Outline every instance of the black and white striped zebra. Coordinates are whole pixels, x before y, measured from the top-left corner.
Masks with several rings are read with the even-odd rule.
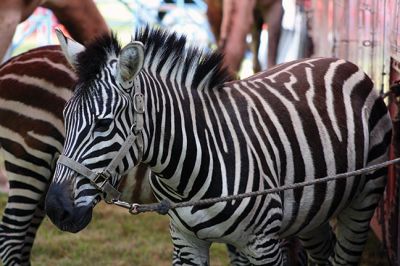
[[[50,218],[60,229],[75,232],[81,230],[90,222],[92,209],[100,199],[100,193],[87,178],[67,167],[78,164],[96,172],[104,170],[118,152],[126,138],[136,137],[136,141],[131,147],[114,172],[108,173],[112,185],[117,186],[121,175],[140,162],[147,164],[155,174],[151,178],[151,184],[158,200],[166,199],[173,202],[210,198],[266,189],[315,179],[357,169],[386,160],[391,136],[391,122],[385,104],[364,72],[354,65],[343,60],[331,58],[306,59],[283,64],[243,80],[234,81],[221,66],[221,55],[186,47],[185,38],[166,31],[146,28],[137,32],[133,41],[122,49],[114,36],[106,36],[85,47],[63,36],[59,37],[64,52],[69,61],[77,68],[79,79],[74,95],[67,104],[64,112],[66,139],[63,151],[63,160],[59,161],[46,200],[46,211]],[[253,265],[283,265],[286,257],[280,247],[282,238],[298,235],[311,258],[316,263],[340,265],[357,264],[368,236],[369,223],[385,186],[386,168],[369,174],[285,192],[198,207],[186,207],[169,211],[171,233],[174,246],[173,265],[207,265],[209,245],[215,241],[233,244]],[[328,222],[336,217],[336,235],[332,230]]]
[[[1,154],[9,187],[9,198],[3,214],[0,226],[0,254],[2,265],[30,265],[30,254],[37,230],[45,214],[43,205],[45,194],[53,174],[56,160],[62,150],[64,138],[64,127],[62,117],[62,110],[67,100],[71,98],[73,86],[76,82],[76,74],[66,60],[59,46],[47,46],[34,49],[13,58],[0,66],[0,136]],[[132,183],[124,184],[124,198],[131,202],[150,202],[154,200],[148,182],[144,178],[149,173],[147,168],[141,167],[130,173],[133,177],[128,180]]]
[[[2,104],[0,108],[0,142],[2,149],[2,157],[8,179],[5,185],[11,185],[10,196],[0,224],[0,255],[3,265],[30,265],[30,254],[37,230],[43,218],[43,199],[49,182],[54,170],[55,161],[61,151],[64,138],[64,130],[62,118],[62,110],[65,103],[72,95],[72,88],[76,81],[76,74],[66,60],[58,46],[47,46],[34,49],[11,59],[0,67],[0,100]],[[142,165],[129,173],[132,178],[124,179],[125,183],[121,185],[123,199],[129,202],[154,202],[154,198],[147,179],[149,172],[148,168]],[[233,261],[241,260],[232,248],[230,254]],[[47,169],[43,172],[43,163]]]

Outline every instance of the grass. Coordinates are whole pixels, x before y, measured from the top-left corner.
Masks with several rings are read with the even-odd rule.
[[[32,253],[32,266],[38,265],[76,266],[89,265],[104,266],[109,265],[118,266],[137,265],[141,266],[166,265],[171,265],[172,253],[172,244],[169,234],[169,217],[151,213],[142,214],[137,216],[130,215],[127,211],[119,208],[101,203],[95,209],[92,222],[86,229],[76,234],[62,232],[53,225],[47,217],[39,229]],[[228,265],[228,259],[224,244],[213,245],[211,252],[211,265]],[[0,195],[0,209],[4,208],[7,199],[6,195]]]
[[[62,266],[95,265],[112,265],[116,266],[133,265],[141,265],[145,266],[150,265],[171,265],[172,244],[169,236],[168,225],[168,217],[155,214],[145,214],[137,216],[130,215],[126,211],[114,206],[110,206],[103,203],[96,207],[92,222],[86,229],[79,233],[73,234],[60,231],[46,218],[38,233],[38,237],[32,253],[32,261],[33,265],[58,265]],[[213,265],[227,265],[227,255],[223,246],[217,246],[212,250]]]
[[[136,265],[143,266],[156,266],[171,265],[172,247],[168,229],[168,217],[150,213],[133,216],[126,212],[128,211],[102,203],[95,208],[92,221],[88,227],[79,233],[73,234],[60,231],[46,217],[39,230],[32,253],[32,265],[51,266],[73,266],[90,265],[103,266],[109,265],[118,266]],[[371,235],[361,265],[388,265],[384,251],[372,233]],[[221,244],[214,244],[211,249],[211,265],[216,266],[228,265],[228,257],[225,246]],[[7,199],[6,195],[0,195],[0,208],[4,208]]]
[[[93,218],[93,222],[84,230],[77,234],[66,233],[58,230],[46,219],[38,234],[39,234],[32,256],[32,262],[36,265],[95,265],[112,265],[165,265],[158,262],[168,261],[170,256],[169,251],[171,245],[168,236],[168,222],[166,217],[150,217],[153,216],[131,217],[123,212],[102,204],[97,208]]]

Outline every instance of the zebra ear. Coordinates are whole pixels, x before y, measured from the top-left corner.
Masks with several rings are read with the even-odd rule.
[[[77,55],[85,50],[85,47],[81,44],[65,36],[61,30],[60,29],[56,29],[56,34],[61,46],[61,48],[67,60],[73,68],[76,68],[77,62]]]
[[[133,41],[124,47],[121,51],[119,56],[118,69],[119,77],[125,82],[131,80],[139,73],[143,66],[144,58],[144,47],[142,43],[137,41]]]

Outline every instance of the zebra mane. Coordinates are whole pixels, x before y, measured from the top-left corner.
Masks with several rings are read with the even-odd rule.
[[[167,62],[170,67],[170,71],[175,68],[180,68],[182,75],[180,75],[182,84],[189,79],[192,88],[197,88],[201,83],[209,88],[221,87],[223,83],[233,80],[233,76],[229,72],[222,64],[223,56],[220,52],[206,52],[194,47],[187,47],[187,41],[185,36],[178,36],[176,33],[157,28],[147,26],[136,31],[134,40],[142,42],[145,47],[145,63],[144,68],[154,69],[153,66],[156,66],[155,70],[158,74]],[[121,46],[113,32],[111,35],[105,35],[88,44],[84,52],[80,53],[77,58],[78,60],[77,69],[80,83],[89,83],[95,80],[97,75],[107,63],[108,58],[112,55],[118,56],[121,50]]]
[[[182,73],[181,78],[181,82],[185,84],[185,80],[190,79],[192,88],[197,88],[200,83],[206,84],[208,88],[220,87],[225,82],[233,80],[233,76],[229,72],[223,65],[223,55],[217,51],[211,52],[203,51],[195,47],[188,46],[186,37],[164,29],[154,28],[148,26],[136,31],[135,40],[143,43],[145,47],[145,55],[148,66],[153,65],[157,66],[156,72],[160,72],[166,62],[168,62],[171,69],[176,67],[181,68]]]
[[[107,34],[101,36],[95,39],[88,44],[84,52],[78,54],[77,59],[77,64],[76,68],[78,75],[79,79],[78,83],[90,83],[97,78],[96,77],[104,67],[107,63],[109,56],[113,54],[116,56],[121,52],[121,46],[115,34],[112,31],[111,35]]]

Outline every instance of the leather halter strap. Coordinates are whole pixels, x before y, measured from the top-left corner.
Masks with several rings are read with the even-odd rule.
[[[139,152],[139,161],[143,152],[143,134],[142,134],[144,119],[143,120],[144,106],[144,99],[143,95],[139,90],[139,85],[138,76],[134,80],[135,93],[133,97],[134,113],[134,122],[131,128],[131,132],[123,143],[116,155],[106,168],[102,171],[98,173],[93,171],[82,164],[64,155],[61,154],[57,162],[73,170],[83,176],[89,179],[90,183],[97,189],[103,193],[104,200],[109,203],[119,200],[121,193],[111,185],[109,181],[112,176],[119,175],[116,170],[116,169],[126,155],[128,154],[129,150],[133,145],[136,142]]]

